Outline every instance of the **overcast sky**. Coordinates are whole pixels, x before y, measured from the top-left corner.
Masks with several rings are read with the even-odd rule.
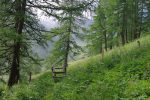
[[[47,29],[50,30],[48,29],[53,28],[57,26],[58,24],[56,20],[54,18],[45,16],[42,12],[43,11],[37,10],[37,14],[41,24]]]

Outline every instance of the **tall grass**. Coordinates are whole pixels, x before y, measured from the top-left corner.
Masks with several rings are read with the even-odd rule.
[[[97,55],[92,57],[85,58],[85,59],[73,62],[69,64],[67,77],[66,77],[55,84],[53,80],[52,81],[51,72],[47,72],[36,77],[32,83],[28,85],[27,84],[23,85],[16,86],[12,89],[13,90],[8,92],[7,88],[3,89],[0,88],[0,91],[2,91],[2,98],[8,100],[64,100],[126,100],[135,99],[135,100],[139,99],[141,100],[146,99],[150,99],[150,63],[150,36],[147,36],[128,44],[123,47],[118,47],[111,50],[104,54],[104,58],[105,59],[101,60],[101,55]],[[138,46],[137,41],[141,41],[141,47]]]

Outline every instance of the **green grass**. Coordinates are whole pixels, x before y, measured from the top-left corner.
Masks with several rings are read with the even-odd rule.
[[[123,47],[114,48],[114,49],[104,54],[105,55],[103,60],[101,60],[101,55],[98,55],[91,57],[86,58],[79,61],[77,61],[69,63],[68,72],[67,76],[63,79],[56,83],[55,84],[51,77],[51,72],[49,71],[43,74],[36,76],[36,77],[32,83],[28,85],[24,84],[23,86],[23,84],[16,86],[10,91],[9,92],[7,88],[1,90],[5,93],[1,93],[1,94],[3,98],[8,98],[5,100],[150,100],[150,35],[139,39],[141,43],[141,47],[138,46],[137,41],[128,44]]]

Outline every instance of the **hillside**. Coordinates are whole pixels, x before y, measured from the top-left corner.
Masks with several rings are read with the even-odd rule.
[[[143,100],[149,100],[150,98],[150,42],[150,35],[149,35],[126,45],[123,47],[118,47],[104,54],[104,58],[105,59],[101,60],[101,55],[99,55],[87,58],[84,59],[79,61],[73,62],[69,64],[67,77],[58,81],[59,82],[55,83],[54,82],[51,77],[51,72],[47,72],[42,74],[35,79],[30,85],[24,84],[13,87],[12,91],[7,91],[9,90],[5,86],[1,86],[0,90],[2,98],[5,100],[124,100],[133,99],[138,100],[136,99]],[[140,41],[141,46],[139,47],[137,41]]]

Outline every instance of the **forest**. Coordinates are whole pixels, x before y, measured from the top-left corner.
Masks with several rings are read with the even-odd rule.
[[[150,100],[150,0],[0,0],[0,100]]]

